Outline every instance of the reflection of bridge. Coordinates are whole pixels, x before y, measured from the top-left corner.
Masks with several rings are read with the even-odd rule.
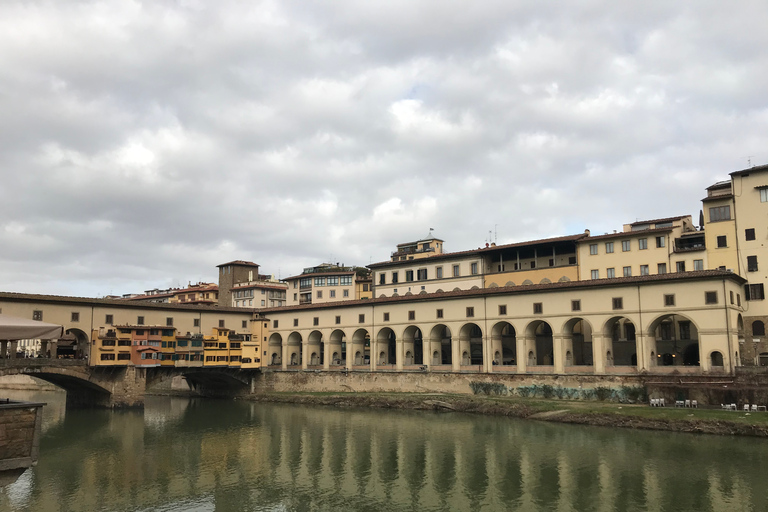
[[[136,368],[132,366],[118,367],[96,367],[88,366],[86,360],[37,358],[39,359],[0,359],[0,377],[12,375],[28,375],[51,383],[67,391],[67,407],[95,406],[100,407],[127,407],[143,405],[145,393],[152,392],[153,388],[169,390],[174,379],[182,379],[193,393],[203,396],[233,396],[250,392],[258,371],[249,371],[225,368]]]

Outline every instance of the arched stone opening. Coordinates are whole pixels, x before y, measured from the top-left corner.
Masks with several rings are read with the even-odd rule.
[[[347,351],[346,334],[341,329],[336,329],[331,334],[329,340],[330,345],[329,348],[331,355],[330,366],[342,366],[346,365]]]
[[[430,331],[430,341],[433,347],[432,360],[432,365],[452,365],[452,337],[450,329],[446,326],[442,324],[438,324]]]
[[[710,355],[710,363],[711,367],[724,367],[724,361],[722,353],[718,351],[713,351]]]
[[[582,318],[572,318],[565,323],[563,327],[564,342],[566,351],[571,353],[570,361],[566,354],[565,366],[590,366],[594,365],[593,345],[592,328],[590,323]]]
[[[691,319],[683,315],[675,314],[668,314],[660,317],[651,322],[648,332],[653,336],[655,343],[657,366],[700,366],[700,351],[697,326]]]
[[[268,360],[270,366],[278,366],[282,364],[282,347],[283,341],[281,335],[277,333],[273,333],[270,337],[268,341]]]
[[[425,365],[423,354],[424,352],[422,333],[418,327],[414,326],[410,326],[403,332],[403,346],[405,354],[403,365]]]
[[[491,337],[492,349],[494,352],[494,357],[493,364],[505,366],[515,366],[517,363],[517,341],[515,328],[507,321],[496,323],[491,330]],[[496,352],[499,352],[499,358],[496,357]]]
[[[353,333],[352,340],[352,352],[354,356],[352,363],[357,366],[366,365],[370,363],[370,335],[366,329],[360,328]]]
[[[307,347],[309,354],[308,366],[318,366],[323,364],[324,358],[323,354],[324,344],[322,334],[322,332],[318,330],[313,330],[308,337],[308,347]]]
[[[460,350],[462,354],[461,365],[483,365],[484,360],[483,334],[480,327],[474,323],[467,323],[461,329],[459,335]]]
[[[538,320],[530,323],[526,329],[527,337],[534,339],[534,345],[535,361],[532,365],[541,366],[554,366],[554,354],[553,331],[550,325],[546,322],[542,320]]]
[[[604,325],[604,330],[606,357],[606,366],[637,366],[637,354],[636,331],[635,325],[630,319],[620,316],[610,318]]]
[[[301,334],[297,332],[292,332],[287,339],[287,350],[288,366],[297,366],[302,364],[302,346],[303,340]]]
[[[70,328],[65,331],[65,335],[58,340],[56,348],[56,357],[64,358],[85,359],[89,351],[89,336],[83,331],[76,328]]]
[[[392,329],[387,327],[380,330],[377,336],[377,345],[378,349],[377,362],[376,360],[377,365],[393,365],[397,364],[397,340],[396,335]]]

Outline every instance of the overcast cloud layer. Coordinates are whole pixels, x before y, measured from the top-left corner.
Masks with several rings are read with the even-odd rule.
[[[217,280],[217,264],[240,258],[262,264],[262,271],[287,277],[326,260],[362,265],[387,259],[396,244],[424,237],[432,227],[450,251],[473,249],[494,238],[498,244],[582,232],[603,233],[635,220],[698,213],[707,186],[748,165],[768,163],[768,1],[559,2],[415,0],[357,1],[21,1],[3,0],[0,5],[0,285],[2,291],[98,296]]]

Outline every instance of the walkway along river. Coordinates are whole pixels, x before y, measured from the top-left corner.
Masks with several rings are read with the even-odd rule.
[[[768,442],[762,439],[666,433],[553,424],[458,413],[357,409],[176,398],[148,398],[144,411],[64,410],[62,393],[16,392],[14,397],[47,402],[39,464],[13,484],[0,489],[0,511],[122,511],[381,510],[460,510],[751,511],[768,511],[764,480],[768,467]]]

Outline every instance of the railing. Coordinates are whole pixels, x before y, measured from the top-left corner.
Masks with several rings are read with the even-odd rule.
[[[63,366],[84,367],[88,366],[87,360],[81,359],[27,358],[18,358],[16,359],[0,359],[0,368],[38,367],[51,366]]]
[[[307,299],[300,299],[299,303],[300,305],[307,304],[311,304],[312,302],[311,298]]]

